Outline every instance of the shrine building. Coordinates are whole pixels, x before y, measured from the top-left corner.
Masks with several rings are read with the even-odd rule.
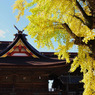
[[[81,87],[84,85],[78,82],[82,79],[82,74],[79,73],[79,68],[73,73],[69,73],[70,65],[73,61],[73,58],[78,54],[76,53],[70,53],[71,56],[70,57],[71,62],[70,64],[66,64],[66,60],[58,60],[57,56],[55,56],[53,52],[40,52],[33,47],[27,40],[26,37],[27,35],[23,33],[23,31],[18,30],[18,33],[15,34],[15,37],[13,41],[0,41],[0,95],[82,95],[83,88]],[[51,88],[50,86],[51,84]],[[51,82],[53,83],[50,83]]]

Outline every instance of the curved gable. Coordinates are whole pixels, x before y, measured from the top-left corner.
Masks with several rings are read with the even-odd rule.
[[[27,57],[25,56],[29,57],[38,58],[44,58],[42,57],[47,58],[38,51],[31,45],[29,44],[25,37],[26,35],[21,33],[20,35],[19,33],[14,36],[16,36],[13,42],[4,50],[0,53],[1,58],[2,57],[13,56],[25,57],[23,56]]]

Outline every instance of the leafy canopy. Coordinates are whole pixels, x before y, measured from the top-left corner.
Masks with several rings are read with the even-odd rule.
[[[60,51],[55,54],[57,54],[59,59],[64,59],[64,57],[69,64],[69,61],[70,63],[68,50],[75,44],[79,45],[78,46],[78,54],[73,61],[70,71],[72,72],[76,70],[76,68],[80,66],[81,68],[81,72],[83,72],[83,78],[82,82],[84,82],[84,90],[85,88],[83,95],[95,95],[95,61],[93,57],[95,53],[94,49],[93,48],[93,43],[95,35],[94,28],[92,27],[92,23],[90,22],[92,19],[92,14],[88,4],[87,0],[45,0],[33,0],[30,2],[27,1],[29,0],[16,0],[13,8],[14,10],[17,9],[18,11],[17,19],[19,22],[20,17],[24,15],[24,11],[28,9],[31,14],[32,15],[26,15],[26,16],[29,21],[29,23],[25,29],[28,31],[29,35],[31,35],[32,39],[34,36],[36,42],[39,48],[41,45],[42,47],[46,46],[50,48],[54,48],[52,41],[53,38],[58,44],[58,48],[56,50]]]

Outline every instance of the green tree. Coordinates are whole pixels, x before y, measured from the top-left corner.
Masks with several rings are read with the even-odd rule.
[[[95,43],[95,30],[94,32],[95,24],[95,10],[94,6],[95,4],[94,0],[33,0],[30,2],[27,1],[29,0],[16,0],[14,5],[13,10],[18,9],[19,13],[18,11],[17,20],[21,19],[19,18],[24,15],[24,11],[28,9],[31,14],[32,15],[27,15],[27,19],[29,20],[29,24],[27,25],[26,29],[33,39],[33,37],[35,38],[35,42],[37,42],[38,47],[41,46],[43,47],[46,46],[50,48],[53,48],[52,39],[51,41],[52,37],[58,44],[58,46],[57,50],[60,51],[55,54],[57,54],[59,59],[66,59],[67,63],[69,63],[69,55],[68,51],[75,43],[78,47],[78,53],[77,57],[74,58],[70,71],[72,72],[76,70],[76,68],[80,66],[81,67],[81,71],[83,74],[83,78],[82,82],[84,83],[84,89],[83,95],[95,95],[95,47],[94,49]]]

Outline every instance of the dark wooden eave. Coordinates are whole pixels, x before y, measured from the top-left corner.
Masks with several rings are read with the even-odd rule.
[[[40,72],[50,74],[56,73],[54,74],[60,75],[64,73],[68,73],[68,72],[70,68],[70,64],[66,64],[66,61],[65,60],[51,59],[47,59],[43,58],[41,59],[37,58],[25,57],[6,57],[4,58],[0,58],[0,70],[2,70],[11,69],[9,70],[13,69],[11,70],[16,69],[18,70],[19,69],[23,70],[21,69],[26,70],[27,69],[28,70],[32,70],[30,71],[37,73],[35,72]],[[72,60],[71,58],[71,62],[72,64]]]
[[[62,65],[66,65],[66,60],[50,59],[49,59],[41,58],[43,59],[38,58],[26,57],[6,57],[4,58],[0,58],[0,67],[1,65],[6,66],[4,65],[8,66],[8,65],[12,66],[16,65],[15,66],[19,65],[19,66],[23,65],[30,66],[28,65],[35,66],[55,66]],[[72,57],[70,60],[72,61]]]

